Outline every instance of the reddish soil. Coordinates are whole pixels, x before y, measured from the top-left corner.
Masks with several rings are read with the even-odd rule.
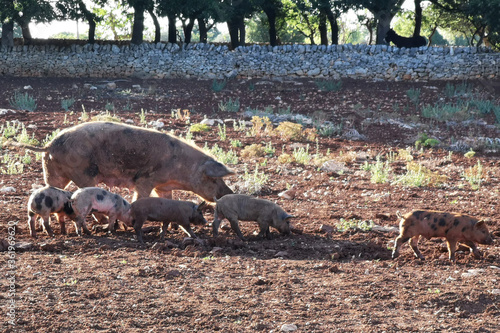
[[[318,138],[318,142],[293,141],[264,133],[248,136],[227,124],[227,141],[220,140],[217,127],[208,132],[193,134],[197,146],[217,144],[226,151],[232,149],[238,153],[239,163],[230,166],[237,174],[226,179],[235,190],[245,169],[254,170],[256,164],[269,178],[258,197],[274,201],[295,216],[292,235],[281,235],[273,228],[271,240],[256,239],[257,223],[244,221],[240,225],[249,242],[241,242],[226,225],[216,239],[212,238],[210,225],[193,228],[202,242],[193,242],[180,230],[170,230],[165,241],[159,241],[159,223],[146,223],[145,244],[137,243],[133,230],[118,230],[116,236],[97,230],[90,236],[78,237],[71,223],[67,236],[61,235],[57,223],[51,223],[56,235],[52,239],[40,231],[38,239],[30,238],[26,221],[26,203],[34,185],[44,185],[41,164],[31,152],[32,162],[19,174],[1,174],[0,188],[13,187],[15,191],[0,193],[0,239],[8,239],[8,221],[19,222],[15,230],[15,270],[8,269],[8,251],[0,257],[3,332],[167,332],[182,331],[223,332],[280,331],[315,332],[498,332],[500,325],[500,250],[497,239],[493,245],[479,245],[483,258],[478,260],[462,249],[457,254],[456,264],[448,261],[445,240],[437,238],[420,240],[420,249],[427,260],[415,259],[408,245],[404,243],[399,259],[390,259],[398,221],[397,214],[420,208],[467,213],[485,221],[494,238],[500,237],[499,213],[500,154],[492,147],[479,147],[473,157],[466,158],[463,152],[450,153],[445,149],[450,143],[463,137],[499,137],[494,114],[477,117],[475,122],[453,124],[422,118],[418,110],[424,105],[447,100],[445,82],[375,82],[344,80],[341,91],[319,91],[313,80],[277,81],[269,79],[231,80],[221,92],[213,92],[212,81],[116,79],[116,89],[106,89],[106,81],[96,79],[4,78],[0,78],[0,108],[13,109],[9,102],[15,91],[27,92],[37,100],[36,112],[17,111],[0,115],[0,124],[20,120],[39,141],[56,129],[68,127],[81,122],[82,106],[92,118],[107,109],[122,121],[131,120],[141,127],[139,112],[144,109],[148,122],[159,120],[166,124],[162,130],[185,136],[190,124],[198,123],[204,118],[243,119],[243,112],[220,112],[219,102],[238,99],[242,110],[271,108],[276,112],[290,108],[291,113],[309,115],[319,122],[343,123],[342,135]],[[397,176],[406,173],[406,161],[389,155],[407,147],[413,161],[446,178],[440,185],[406,186],[394,183]],[[310,143],[309,153],[325,156],[344,164],[344,171],[325,172],[312,162],[305,164],[279,162],[278,156]],[[500,82],[473,81],[468,83],[472,95],[500,103]],[[361,166],[374,164],[378,154],[383,162],[388,159],[392,170],[388,183],[371,183],[371,174]],[[239,155],[246,145],[269,142],[276,149],[272,157],[244,158]],[[463,174],[479,162],[482,166],[482,182],[476,191]],[[442,142],[441,147],[416,149],[414,144],[422,132]],[[354,226],[341,233],[336,226],[346,220],[358,225],[371,221],[377,226],[369,231]],[[2,148],[2,155],[13,159],[26,153],[22,149]],[[189,121],[172,116],[172,109],[191,109]],[[360,140],[350,140],[344,135],[354,128],[365,137]],[[174,198],[200,200],[191,193],[174,192]],[[62,111],[61,100],[75,98],[69,112]],[[421,91],[418,103],[410,102],[408,90]],[[293,199],[277,196],[292,185]],[[113,189],[129,200],[132,196],[127,189]],[[242,147],[232,147],[229,139],[240,139]],[[213,219],[213,209],[204,213],[210,223]],[[1,168],[6,171],[8,163],[3,156]],[[400,124],[419,124],[407,129]],[[98,89],[84,87],[88,82]],[[13,271],[16,284],[11,284]]]

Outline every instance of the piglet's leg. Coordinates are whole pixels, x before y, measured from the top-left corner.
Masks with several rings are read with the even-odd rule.
[[[49,214],[42,216],[43,222],[44,223],[42,223],[44,231],[50,236],[53,237],[54,235],[54,234],[51,227],[50,226],[50,214]]]
[[[395,247],[392,253],[392,258],[394,259],[399,256],[399,249],[403,243],[406,243],[409,239],[409,237],[403,237],[403,236],[401,233],[395,240]]]
[[[478,249],[477,248],[474,242],[470,241],[463,241],[459,243],[469,248],[470,252],[473,254],[476,259],[480,259],[482,256]]]
[[[28,215],[28,224],[30,232],[30,236],[34,238],[37,238],[36,233],[36,219],[37,215],[31,212],[29,212]]]
[[[60,226],[61,233],[62,235],[66,235],[65,217],[64,215],[60,214],[56,214],[56,217],[58,222]]]
[[[229,220],[231,227],[242,241],[246,241],[246,239],[241,232],[240,228],[239,227],[239,222],[237,218],[233,217],[227,217],[228,221]]]
[[[422,260],[425,260],[424,256],[421,253],[418,248],[418,245],[419,235],[412,237],[410,241],[410,246],[412,249],[416,257]]]
[[[450,261],[455,262],[455,254],[457,242],[458,241],[454,240],[447,239],[447,245],[449,253],[449,259]]]
[[[110,214],[108,218],[109,218],[108,227],[108,232],[113,234],[115,233],[116,221],[116,214]]]
[[[180,224],[181,229],[186,233],[192,238],[197,238],[196,234],[193,231],[190,226],[189,220],[186,219],[182,224]]]
[[[218,236],[219,228],[220,224],[222,220],[222,217],[220,217],[218,212],[216,208],[214,214],[214,221],[213,219],[212,225],[213,237],[214,237]]]

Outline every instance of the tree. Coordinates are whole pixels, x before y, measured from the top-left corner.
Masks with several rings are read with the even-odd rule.
[[[267,22],[269,38],[269,42],[271,46],[277,46],[277,31],[276,27],[277,21],[279,17],[284,17],[283,6],[282,1],[278,0],[253,0],[254,5],[262,10],[265,14],[267,18]]]
[[[96,7],[91,10],[96,16],[102,18],[97,22],[96,33],[100,38],[112,38],[115,40],[131,39],[132,21],[133,14],[129,12],[122,4],[121,1],[113,4],[108,8]],[[112,36],[107,37],[109,33],[110,31]]]
[[[386,44],[385,40],[384,40],[387,33],[390,28],[390,24],[393,18],[400,10],[404,0],[346,0],[346,4],[356,7],[362,7],[368,9],[372,13],[374,17],[377,22],[376,39],[376,44]]]
[[[251,16],[255,10],[255,8],[249,0],[221,0],[222,7],[222,11],[224,20],[228,27],[231,43],[231,48],[234,49],[239,46],[245,44],[245,23],[244,21],[246,17],[251,17]]]
[[[95,39],[96,29],[97,25],[103,18],[99,16],[94,12],[88,9],[84,1],[82,0],[64,0],[56,2],[56,8],[58,11],[58,18],[63,19],[67,19],[76,20],[85,19],[89,25],[88,38],[89,43],[95,43]],[[94,5],[102,6],[108,2],[107,0],[102,0],[98,1],[94,1]]]
[[[154,7],[153,0],[124,0],[124,2],[134,10],[133,17],[132,34],[131,39],[131,43],[138,45],[143,42],[144,24],[144,12],[153,7]]]
[[[56,15],[49,1],[41,0],[26,0],[10,1],[2,0],[0,3],[1,8],[0,11],[0,17],[4,25],[7,24],[5,28],[9,31],[13,29],[13,21],[21,27],[24,41],[25,44],[30,44],[32,39],[31,33],[29,27],[30,22],[46,23],[55,19]],[[10,38],[10,34],[6,32],[6,38]]]

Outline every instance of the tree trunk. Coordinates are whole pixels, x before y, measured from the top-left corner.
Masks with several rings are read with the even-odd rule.
[[[336,45],[338,44],[339,36],[338,38],[339,32],[339,28],[336,15],[330,9],[328,10],[327,11],[327,18],[330,24],[331,34],[331,43],[332,45]]]
[[[192,34],[192,32],[195,20],[190,18],[187,25],[183,25],[184,37],[184,42],[187,44],[191,42]]]
[[[84,2],[79,0],[78,4],[80,9],[84,15],[89,25],[88,40],[90,44],[94,44],[95,42],[96,21],[95,18],[96,18],[94,14],[88,10]]]
[[[242,45],[244,46],[246,42],[246,32],[244,20],[244,18],[243,16],[238,18],[238,28],[240,36],[240,45]]]
[[[277,15],[276,10],[273,8],[265,8],[264,11],[267,17],[269,25],[269,37],[270,45],[272,46],[276,46],[277,44],[276,20]]]
[[[11,21],[2,24],[1,44],[2,48],[13,48],[14,44],[13,33],[14,27],[14,23],[11,19]]]
[[[24,44],[27,45],[31,44],[32,40],[32,36],[29,27],[29,21],[27,21],[23,19],[21,19],[20,22],[19,21],[22,30],[23,40],[24,40]]]
[[[134,8],[134,20],[132,30],[132,34],[131,43],[134,44],[138,45],[142,44],[143,40],[144,22],[144,13],[145,9],[143,5],[141,4],[137,4]]]
[[[385,39],[386,35],[390,28],[390,22],[392,21],[393,15],[390,10],[385,10],[374,13],[374,16],[377,21],[376,42],[376,44],[386,44]]]
[[[415,27],[413,35],[413,37],[417,37],[420,36],[422,21],[422,15],[421,0],[414,0],[415,6]]]
[[[240,46],[239,33],[239,28],[238,21],[237,23],[234,19],[230,19],[227,21],[228,31],[229,31],[231,47],[233,50]]]
[[[155,32],[154,43],[159,43],[161,40],[161,28],[157,17],[154,13],[153,9],[148,9],[148,12],[152,19],[155,27]]]
[[[326,22],[327,20],[326,15],[323,13],[321,13],[320,12],[318,29],[320,33],[320,40],[321,40],[320,44],[323,45],[328,45],[328,41],[327,26]]]
[[[175,43],[177,42],[176,31],[176,16],[173,14],[167,14],[168,22],[168,42],[171,43]]]
[[[206,23],[203,18],[198,18],[197,21],[198,21],[198,25],[200,36],[200,43],[207,43],[208,39],[208,30],[207,28]]]

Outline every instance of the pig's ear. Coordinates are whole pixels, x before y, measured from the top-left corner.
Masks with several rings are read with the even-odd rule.
[[[205,162],[203,166],[205,174],[210,177],[218,178],[233,174],[234,174],[234,172],[221,163],[218,162],[214,160],[210,160],[206,162]]]
[[[480,221],[476,223],[475,227],[479,228],[483,228],[485,227],[485,223],[484,221]]]
[[[196,209],[199,211],[201,211],[206,204],[206,201],[203,201],[203,202],[196,206]]]
[[[291,218],[295,218],[295,216],[287,214],[288,213],[284,213],[282,216],[282,220],[287,220]]]

